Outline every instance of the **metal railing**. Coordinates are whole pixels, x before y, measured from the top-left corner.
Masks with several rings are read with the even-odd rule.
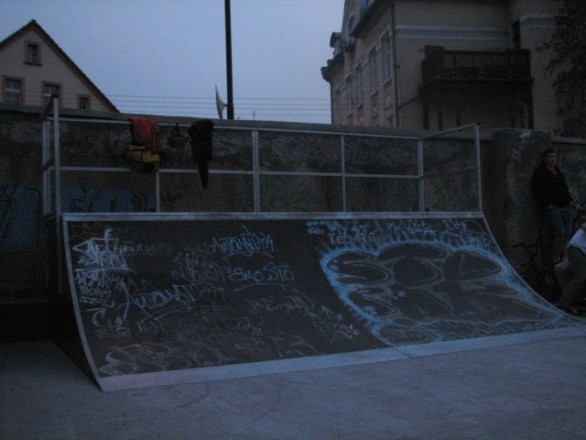
[[[356,133],[299,129],[217,126],[215,130],[227,131],[234,130],[249,132],[252,161],[250,168],[234,169],[221,169],[217,166],[209,170],[210,175],[235,175],[250,176],[252,180],[252,204],[254,212],[262,212],[261,180],[266,177],[274,176],[289,177],[323,177],[339,179],[341,190],[341,212],[349,212],[348,193],[349,179],[398,180],[410,180],[417,183],[419,190],[417,211],[426,211],[426,198],[424,182],[428,179],[469,172],[476,173],[477,198],[478,202],[475,208],[481,210],[479,135],[478,125],[472,124],[465,126],[421,136],[406,136]],[[337,138],[339,153],[339,169],[332,171],[282,171],[268,168],[261,163],[260,155],[261,145],[261,137],[272,133],[294,135],[332,136]],[[61,200],[61,175],[67,172],[110,173],[131,173],[128,167],[70,166],[63,166],[61,158],[59,128],[61,122],[90,123],[129,125],[129,121],[121,121],[60,118],[57,100],[55,99],[51,108],[55,116],[46,115],[43,124],[43,170],[44,174],[43,201],[43,215],[48,216],[58,216],[62,213]],[[364,138],[388,141],[390,147],[393,141],[403,141],[412,142],[417,164],[415,170],[400,173],[357,171],[348,171],[347,159],[348,145],[352,138]],[[473,163],[461,168],[452,168],[444,172],[427,170],[424,158],[424,148],[441,139],[468,130],[474,130],[471,154]],[[161,166],[157,172],[151,173],[154,180],[156,212],[161,212],[161,176],[173,174],[198,174],[198,170],[192,167],[176,168]]]
[[[439,50],[427,55],[422,64],[422,72],[424,85],[439,79],[468,80],[474,79],[479,80],[531,80],[530,52],[526,50],[493,52],[485,51],[480,52],[470,51],[449,51]]]

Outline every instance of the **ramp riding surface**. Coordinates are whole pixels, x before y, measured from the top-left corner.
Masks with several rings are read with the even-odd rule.
[[[547,303],[524,284],[500,252],[481,214],[414,214],[402,215],[380,214],[309,215],[305,216],[251,214],[215,216],[191,214],[70,214],[64,215],[64,231],[72,297],[84,350],[95,378],[103,391],[197,380],[214,368],[243,365],[259,374],[267,371],[263,365],[292,359],[287,368],[297,369],[326,355],[349,354],[355,363],[380,350],[410,345],[570,327],[580,323]]]

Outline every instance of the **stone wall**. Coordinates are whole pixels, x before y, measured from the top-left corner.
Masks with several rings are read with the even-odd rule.
[[[157,210],[156,179],[159,178],[160,210],[166,212],[299,212],[417,211],[419,207],[419,182],[411,177],[418,172],[418,137],[432,134],[419,131],[246,121],[215,121],[213,161],[209,162],[210,182],[208,190],[202,188],[189,144],[181,148],[170,148],[164,140],[178,122],[184,131],[194,119],[151,116],[159,122],[167,160],[158,175],[130,172],[123,155],[130,138],[128,115],[94,114],[92,119],[81,120],[77,112],[64,112],[60,120],[61,165],[67,167],[101,167],[101,172],[69,171],[62,173],[62,212],[149,212]],[[3,268],[0,278],[0,302],[33,300],[54,295],[48,288],[49,261],[55,260],[53,246],[47,246],[47,230],[42,214],[42,136],[40,114],[34,111],[16,111],[0,107],[0,263]],[[585,199],[586,142],[554,139],[545,133],[504,129],[481,135],[481,151],[483,208],[495,237],[505,253],[514,263],[523,258],[511,244],[536,240],[539,231],[529,187],[532,170],[543,149],[550,146],[556,148],[576,200]],[[470,132],[425,139],[422,150],[427,178],[424,183],[425,211],[476,211],[478,207],[474,138]]]
[[[484,191],[484,211],[496,239],[505,254],[514,265],[526,260],[526,252],[521,248],[512,247],[518,243],[532,244],[542,236],[539,219],[530,189],[533,169],[539,165],[542,152],[549,147],[555,149],[558,154],[558,164],[565,175],[571,193],[576,205],[586,201],[586,140],[562,138],[552,138],[550,134],[536,131],[525,131],[513,129],[502,129],[491,132],[491,142],[485,143],[482,154]]]

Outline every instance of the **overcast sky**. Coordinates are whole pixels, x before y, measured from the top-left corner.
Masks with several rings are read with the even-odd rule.
[[[227,102],[226,60],[224,0],[0,0],[0,40],[4,39],[34,19],[122,112],[216,118],[215,89],[216,84],[223,100]],[[331,33],[341,30],[344,0],[231,0],[233,89],[236,119],[248,119],[330,123],[329,85],[321,76],[320,68],[333,56],[329,41]]]

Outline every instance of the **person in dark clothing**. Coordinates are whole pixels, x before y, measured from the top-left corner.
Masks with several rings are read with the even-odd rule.
[[[533,195],[544,227],[545,243],[545,248],[549,250],[547,260],[542,259],[543,265],[552,266],[562,259],[566,245],[572,233],[572,199],[563,173],[557,166],[557,155],[554,149],[546,149],[542,155],[542,162],[534,171],[531,182]]]

